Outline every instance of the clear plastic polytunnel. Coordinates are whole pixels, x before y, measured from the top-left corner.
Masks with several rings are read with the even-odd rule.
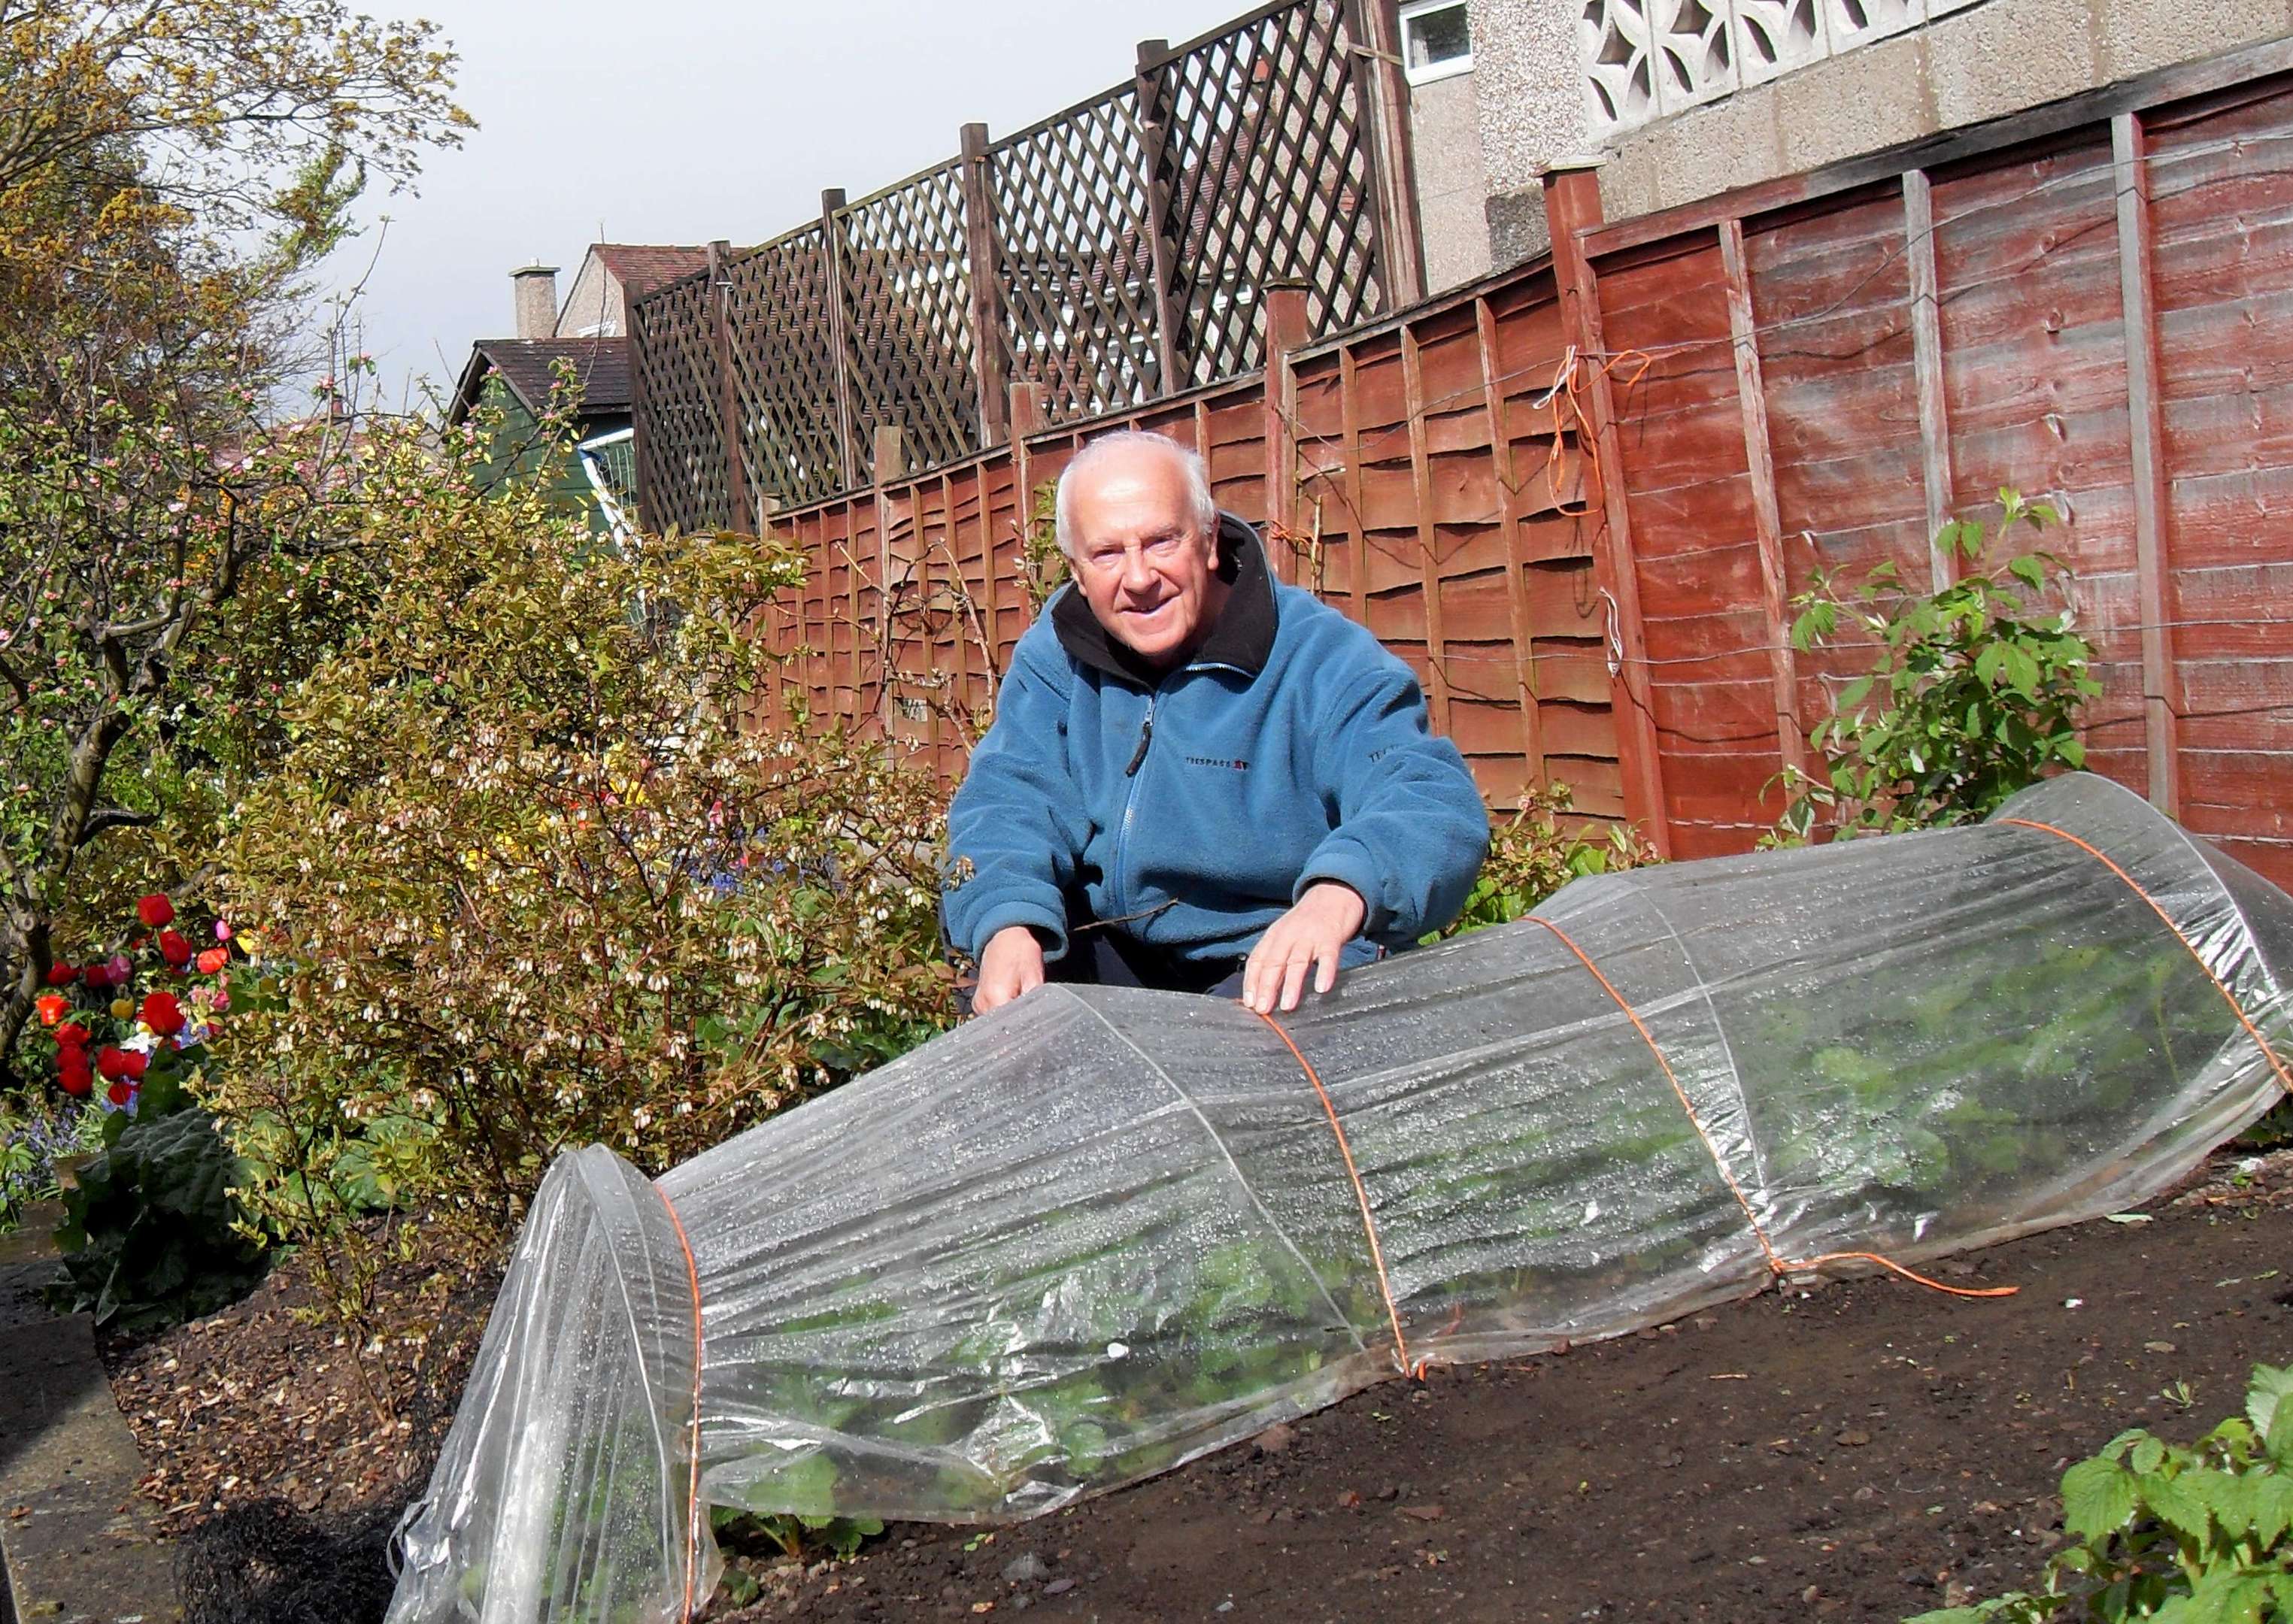
[[[650,1182],[600,1148],[568,1154],[551,1172],[526,1226],[433,1481],[402,1527],[393,1621],[676,1620],[697,1612],[719,1576],[707,1508],[961,1521],[1024,1518],[1163,1469],[1425,1361],[1482,1361],[1627,1331],[1803,1272],[1898,1266],[2118,1208],[2160,1190],[2287,1088],[2293,901],[2108,782],[2074,775],[2031,789],[1979,827],[1649,869],[1572,884],[1528,919],[1399,957],[1275,1022],[1229,1002],[1131,990],[1047,987]]]

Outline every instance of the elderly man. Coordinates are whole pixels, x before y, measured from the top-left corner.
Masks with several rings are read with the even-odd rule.
[[[943,900],[948,938],[978,964],[973,1008],[991,1011],[1050,978],[1238,995],[1258,1012],[1294,1009],[1309,980],[1324,993],[1349,969],[1449,923],[1462,906],[1487,848],[1488,817],[1457,749],[1431,732],[1415,676],[1363,628],[1300,589],[1275,582],[1255,532],[1213,505],[1201,458],[1160,436],[1122,432],[1092,441],[1066,467],[1057,491],[1057,537],[1074,578],[1018,642],[992,726],[949,812],[952,883]]]

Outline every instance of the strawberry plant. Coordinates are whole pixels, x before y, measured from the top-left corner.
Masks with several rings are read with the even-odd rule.
[[[2244,1415],[2227,1418],[2192,1446],[2176,1445],[2140,1428],[2119,1434],[2096,1457],[2070,1466],[2062,1483],[2067,1543],[2050,1560],[2039,1591],[2011,1593],[1971,1605],[1921,1614],[1908,1624],[2119,1624],[2119,1620],[2156,1620],[2160,1624],[2264,1624],[2293,1619],[2293,1369],[2258,1365],[2254,1369]]]

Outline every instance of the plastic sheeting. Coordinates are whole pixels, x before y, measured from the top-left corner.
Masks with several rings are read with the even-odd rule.
[[[408,1516],[393,1622],[679,1620],[698,1610],[719,1575],[706,1507],[965,1522],[1023,1518],[1179,1464],[1420,1362],[1487,1360],[1623,1332],[1757,1290],[1778,1273],[1917,1261],[2121,1208],[2160,1190],[2277,1097],[2287,1046],[2293,901],[2103,780],[2071,776],[2029,791],[1981,827],[1639,870],[1573,884],[1534,917],[1365,970],[1276,1026],[1228,1002],[1119,990],[1046,988],[648,1183],[601,1148],[563,1158],[531,1213],[430,1491]]]

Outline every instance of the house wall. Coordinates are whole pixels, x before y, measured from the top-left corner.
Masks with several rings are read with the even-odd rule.
[[[1545,0],[1473,0],[1478,88],[1494,263],[1513,264],[1544,246],[1537,174],[1545,166],[1599,153],[1602,206],[1610,220],[1637,215],[2005,116],[2156,69],[2293,32],[2293,0],[1985,0],[1922,25],[1735,91],[1601,143],[1589,112],[1579,32],[1582,8]]]
[[[1488,186],[1481,155],[1479,104],[1472,73],[1468,72],[1411,88],[1412,135],[1428,289],[1436,294],[1485,275],[1491,267],[1484,206]]]
[[[540,432],[539,422],[497,375],[486,379],[478,399],[477,414],[495,421],[485,444],[482,477],[488,487],[535,478],[542,471],[553,448]],[[602,533],[608,526],[586,476],[568,445],[552,470],[548,489],[554,510],[581,515],[593,533]],[[580,439],[628,424],[627,416],[614,415],[583,420],[577,431]]]
[[[597,336],[621,336],[621,288],[618,280],[594,253],[586,256],[557,317],[555,335],[562,338]]]

